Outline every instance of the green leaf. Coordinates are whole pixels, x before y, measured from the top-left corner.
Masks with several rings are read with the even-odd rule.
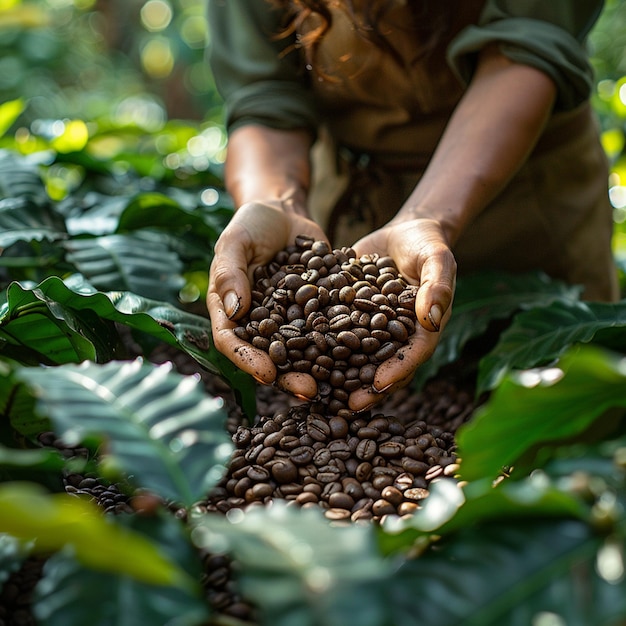
[[[19,117],[26,107],[22,99],[16,99],[14,100],[7,101],[0,104],[0,136],[3,136]]]
[[[68,236],[63,222],[51,209],[47,204],[35,204],[26,197],[22,196],[15,198],[7,198],[0,200],[0,247],[7,248],[20,241],[26,242],[43,240],[56,241],[64,240]]]
[[[114,358],[118,338],[113,323],[123,324],[150,337],[181,349],[212,373],[223,376],[235,391],[243,405],[246,414],[251,420],[255,414],[255,383],[251,376],[239,369],[212,345],[210,320],[206,317],[187,313],[167,303],[146,299],[130,292],[112,292],[107,294],[98,292],[78,274],[64,281],[56,277],[50,277],[34,287],[26,288],[18,283],[12,283],[7,290],[7,301],[0,309],[0,351],[24,364],[60,364],[90,360],[105,362]]]
[[[391,573],[392,564],[381,557],[376,547],[372,527],[352,526],[334,527],[324,518],[319,510],[291,508],[276,500],[270,508],[233,512],[227,517],[205,515],[193,521],[195,528],[192,536],[199,542],[199,547],[212,551],[230,551],[239,565],[238,579],[243,595],[259,607],[263,625],[282,626],[344,626],[349,623],[364,626],[376,626],[384,622],[384,581]]]
[[[32,483],[19,482],[0,485],[0,530],[24,541],[34,541],[34,549],[41,553],[58,550],[70,545],[76,558],[87,567],[100,570],[125,574],[140,581],[156,585],[187,587],[191,584],[186,573],[161,554],[158,547],[139,534],[113,523],[94,505],[82,499],[65,494],[50,494]]]
[[[7,468],[25,469],[59,473],[65,468],[65,460],[58,451],[43,449],[14,449],[0,445],[0,467]]]
[[[487,271],[471,275],[458,277],[452,316],[442,335],[441,340],[433,357],[419,368],[414,379],[414,385],[419,386],[436,374],[442,366],[456,361],[469,340],[481,336],[493,321],[507,319],[520,309],[527,309],[535,307],[544,307],[555,301],[569,301],[577,299],[580,289],[552,279],[541,273],[515,274]]]
[[[16,540],[16,538],[4,533],[0,533],[0,592],[3,585],[13,573],[19,570],[22,564],[29,554],[30,548],[24,542]]]
[[[39,165],[35,160],[29,157],[24,157],[15,152],[0,149],[0,198],[5,199],[9,198],[18,199],[28,206],[34,205],[41,206],[50,204],[50,199],[47,193],[39,171]]]
[[[205,495],[221,479],[232,448],[232,443],[224,427],[226,417],[221,399],[208,397],[196,377],[178,375],[171,370],[171,365],[151,366],[138,360],[131,362],[114,362],[101,366],[89,363],[51,368],[22,368],[16,376],[34,389],[38,399],[39,411],[50,418],[59,437],[73,445],[95,436],[104,443],[103,459],[107,458],[107,465],[129,476],[135,485],[149,489],[167,499],[189,506]]]
[[[431,624],[442,626],[526,626],[537,622],[539,615],[553,613],[558,622],[572,626],[612,626],[617,618],[626,615],[626,584],[624,580],[608,581],[596,571],[598,553],[605,546],[601,537],[594,535],[586,524],[576,521],[538,521],[532,522],[482,525],[468,528],[417,559],[403,563],[389,582],[389,623],[409,626]]]
[[[45,293],[38,289],[23,289],[19,283],[12,283],[7,290],[7,303],[0,311],[0,350],[10,357],[18,359],[27,364],[43,363],[48,364],[75,362],[98,357],[94,344],[80,332],[80,324],[71,311],[46,298]]]
[[[182,273],[183,267],[178,255],[171,251],[164,242],[153,236],[136,236],[130,235],[114,235],[85,239],[75,239],[65,242],[64,246],[68,250],[67,258],[88,281],[100,291],[127,291],[156,300],[176,302],[178,293],[185,283]]]
[[[550,362],[560,356],[571,346],[576,343],[596,342],[616,350],[626,350],[626,301],[615,303],[592,303],[560,300],[552,303],[544,308],[525,312],[518,314],[509,328],[503,332],[496,347],[482,359],[479,369],[478,392],[495,388],[506,372],[512,369],[527,369]]]
[[[204,220],[201,212],[187,210],[176,200],[162,193],[146,192],[136,196],[127,206],[120,217],[117,229],[118,234],[147,228],[159,228],[169,233],[173,233],[179,236],[188,236],[202,240],[206,243],[215,242],[219,234],[211,224]]]
[[[495,478],[503,466],[511,466],[525,453],[539,444],[567,439],[583,432],[611,407],[626,407],[626,374],[622,358],[595,346],[580,346],[570,350],[559,362],[557,367],[508,375],[493,393],[489,401],[474,414],[471,421],[461,426],[457,433],[458,453],[462,460],[460,473],[465,480],[474,480],[486,477]]]
[[[37,585],[34,595],[33,610],[38,622],[47,626],[66,626],[70,624],[89,624],[93,626],[108,626],[112,624],[180,626],[196,626],[207,623],[209,612],[200,586],[197,582],[184,587],[178,586],[156,586],[125,576],[122,570],[107,572],[84,567],[66,550],[52,556],[44,566],[43,578]],[[188,575],[190,581],[199,581],[201,576],[199,558],[193,550],[186,533],[181,532],[181,525],[170,515],[148,519],[135,517],[115,519],[119,523],[125,522],[129,530],[151,542],[168,559]],[[124,562],[133,560],[134,556],[132,552],[120,558]],[[100,542],[94,549],[106,552],[108,547]]]
[[[453,479],[434,479],[429,486],[429,494],[421,508],[408,518],[389,518],[383,525],[384,532],[380,537],[380,545],[384,553],[408,551],[416,540],[421,537],[429,538],[433,533],[439,536],[445,536],[461,530],[496,520],[505,525],[512,520],[553,517],[589,519],[589,510],[578,498],[559,489],[544,475],[536,475],[521,481],[504,481],[495,488],[491,480],[474,481],[462,487]]]

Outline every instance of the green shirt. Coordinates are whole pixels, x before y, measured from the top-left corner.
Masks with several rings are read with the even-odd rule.
[[[294,40],[276,39],[271,35],[280,31],[281,12],[263,0],[208,0],[208,14],[210,34],[209,60],[219,91],[225,102],[225,120],[229,130],[244,124],[257,123],[277,128],[309,128],[314,131],[324,114],[315,98],[309,75],[303,69],[303,62],[299,52],[281,53]],[[593,76],[584,44],[587,35],[599,16],[604,2],[581,0],[485,0],[476,23],[467,23],[446,46],[446,58],[449,67],[463,85],[471,79],[476,52],[488,44],[497,42],[502,52],[514,61],[535,67],[550,76],[557,88],[556,111],[572,110],[589,97]]]

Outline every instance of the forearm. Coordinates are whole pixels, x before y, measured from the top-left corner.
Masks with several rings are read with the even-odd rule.
[[[545,126],[553,105],[556,89],[550,78],[532,67],[512,63],[496,51],[484,52],[471,84],[452,117],[424,175],[394,221],[418,218],[431,218],[441,223],[449,244],[453,245],[466,227],[506,185],[526,160]]]
[[[309,132],[302,130],[279,130],[257,125],[248,125],[236,129],[229,138],[227,157],[225,165],[225,184],[237,207],[252,201],[279,200],[284,210],[306,215],[306,199],[310,182],[310,164],[309,155],[312,139]]]

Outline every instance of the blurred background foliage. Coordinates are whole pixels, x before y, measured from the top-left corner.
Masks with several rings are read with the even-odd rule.
[[[0,0],[0,113],[0,147],[9,147],[25,154],[45,154],[47,149],[62,154],[82,154],[106,165],[111,172],[121,175],[131,170],[144,177],[181,183],[202,181],[203,174],[217,175],[224,156],[225,138],[221,121],[221,102],[204,58],[207,41],[204,0]],[[601,124],[603,144],[611,162],[610,195],[615,211],[616,230],[615,249],[619,261],[626,257],[626,3],[622,0],[609,0],[588,41],[597,80],[592,100]],[[85,171],[78,159],[57,160],[47,175],[51,195],[59,200],[81,184]]]

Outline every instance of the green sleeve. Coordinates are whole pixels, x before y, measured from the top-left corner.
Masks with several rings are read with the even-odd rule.
[[[537,68],[551,77],[557,87],[556,110],[568,110],[574,108],[588,98],[593,84],[593,73],[585,47],[585,39],[601,13],[603,1],[590,0],[487,0],[477,25],[466,27],[453,41],[448,50],[448,60],[452,68],[464,82],[469,82],[475,65],[477,52],[490,43],[498,43],[502,53],[514,61]]]
[[[208,0],[209,45],[208,50],[209,63],[219,92],[224,101],[225,122],[229,131],[244,124],[256,123],[277,128],[316,128],[316,115],[308,89],[299,71],[297,53],[281,54],[293,41],[282,39],[275,39],[274,35],[280,32],[281,14],[264,0]]]

